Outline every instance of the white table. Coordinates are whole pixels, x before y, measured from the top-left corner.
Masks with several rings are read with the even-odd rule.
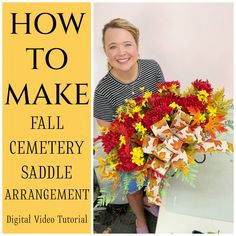
[[[231,222],[222,221],[199,217],[187,215],[176,213],[170,212],[172,211],[167,210],[165,204],[160,208],[158,220],[156,228],[156,234],[182,233],[186,233],[191,234],[193,230],[197,230],[202,232],[205,233],[213,232],[217,233],[219,231],[220,234],[225,233],[233,233],[233,223]]]
[[[234,188],[233,183],[233,154],[227,155],[228,154],[216,153],[212,155],[208,154],[205,163],[199,165],[199,171],[196,182],[196,187],[194,188],[183,182],[179,179],[174,178],[170,181],[171,185],[168,189],[166,197],[163,200],[160,210],[156,229],[156,233],[192,233],[193,230],[197,230],[206,233],[208,232],[233,233],[233,214],[234,210],[233,203]],[[233,141],[233,133],[223,136],[224,140]],[[197,156],[197,158],[201,158],[201,156]]]

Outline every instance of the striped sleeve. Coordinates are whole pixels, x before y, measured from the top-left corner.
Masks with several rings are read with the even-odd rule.
[[[98,119],[104,120],[110,122],[113,120],[113,110],[111,105],[107,99],[101,94],[97,91],[95,91],[94,98],[94,117]]]
[[[156,62],[157,64],[157,68],[156,66],[157,70],[157,81],[158,83],[162,83],[165,82],[164,76],[161,68],[159,64]]]

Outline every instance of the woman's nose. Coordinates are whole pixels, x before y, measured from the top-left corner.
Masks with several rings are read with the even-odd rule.
[[[124,55],[125,53],[125,49],[121,44],[119,47],[119,55]]]

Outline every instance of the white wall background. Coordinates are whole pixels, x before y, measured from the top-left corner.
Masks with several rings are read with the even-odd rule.
[[[99,81],[107,72],[107,62],[102,45],[102,29],[104,25],[112,19],[120,17],[128,20],[137,26],[140,31],[140,54],[141,58],[154,59],[158,61],[163,71],[166,81],[179,80],[183,89],[190,85],[195,79],[208,79],[215,88],[225,87],[225,93],[227,98],[233,98],[233,3],[94,3],[94,51],[94,58],[93,90]],[[95,124],[95,134],[97,133]]]

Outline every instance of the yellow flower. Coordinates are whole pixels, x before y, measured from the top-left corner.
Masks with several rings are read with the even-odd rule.
[[[144,91],[145,87],[144,86],[142,87],[138,88],[142,91]]]
[[[170,117],[167,113],[165,116],[166,121],[169,121],[170,119]]]
[[[117,108],[117,113],[118,113],[122,112],[123,108],[124,107],[120,106]]]
[[[117,163],[117,154],[112,152],[110,152],[110,153],[106,155],[108,163],[110,164]]]
[[[177,85],[176,84],[172,84],[171,87],[171,89],[176,89],[177,87]]]
[[[125,99],[125,103],[128,103],[130,105],[136,105],[136,104],[135,100],[131,99]]]
[[[151,92],[147,91],[146,91],[143,96],[144,99],[147,99],[152,96],[152,92],[150,91]]]
[[[115,153],[110,153],[106,155],[107,157],[107,161],[110,166],[111,169],[114,169],[119,163],[117,159],[117,154]]]
[[[207,103],[208,99],[207,99],[209,95],[206,91],[207,90],[201,90],[199,91],[198,92],[197,96],[199,100],[200,101],[204,103]]]
[[[104,127],[100,126],[98,126],[98,131],[99,129],[100,133],[106,134],[110,131],[109,130],[108,128],[105,129]]]
[[[117,168],[115,167],[120,163],[112,163],[114,164],[110,164],[110,168],[113,169]]]
[[[145,107],[146,107],[146,103],[148,102],[148,97],[149,99],[152,95],[152,92],[146,91],[143,95],[144,101],[143,99],[142,106]]]
[[[145,115],[146,114],[138,114],[141,119],[143,119]]]
[[[161,93],[162,93],[162,92],[167,90],[165,86],[162,86],[162,88],[158,89],[158,92]]]
[[[142,101],[142,107],[146,107],[147,99],[146,99]]]
[[[130,117],[133,118],[132,111],[132,109],[131,108],[127,106],[126,109],[125,113]]]
[[[123,117],[119,114],[118,116],[118,120],[123,123],[125,122],[123,121],[125,121]]]
[[[207,106],[207,108],[206,108],[209,114],[209,117],[213,117],[211,118],[216,117],[216,115],[217,109],[211,106]]]
[[[124,101],[128,104],[125,106],[126,110],[125,112],[129,117],[133,118],[133,113],[135,112],[139,112],[139,108],[136,108],[136,104],[135,100],[131,99],[127,99]]]
[[[134,112],[132,113],[137,113],[141,111],[141,107],[139,106],[135,106],[132,111]]]
[[[119,139],[120,143],[119,142],[120,148],[123,144],[126,145],[126,143],[125,136],[121,135],[120,135]]]
[[[138,165],[139,166],[143,165],[144,164],[144,160],[143,155],[144,155],[143,151],[141,147],[135,147],[130,153],[132,156],[132,163],[134,163]]]
[[[169,104],[169,107],[172,107],[173,109],[177,108],[178,110],[182,108],[182,107],[175,103],[176,102],[171,102],[173,103]]]
[[[201,114],[199,118],[199,121],[202,123],[204,123],[206,120],[205,114]]]
[[[136,131],[142,133],[140,134],[145,134],[145,133],[147,129],[143,126],[141,122],[139,122],[134,125],[136,126],[134,126]]]
[[[96,153],[98,151],[98,147],[97,146],[93,146],[93,149]]]
[[[130,118],[134,118],[135,117],[131,114],[133,113],[128,112],[127,114]]]
[[[102,133],[104,129],[104,127],[100,126],[98,126],[98,130]]]

